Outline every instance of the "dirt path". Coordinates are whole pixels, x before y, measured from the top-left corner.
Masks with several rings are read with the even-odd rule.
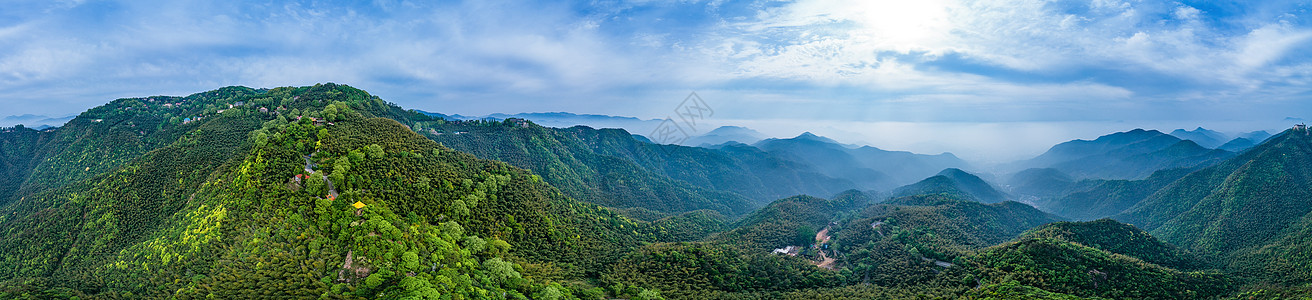
[[[828,256],[824,250],[818,250],[821,260],[822,261],[816,265],[820,267],[831,270],[835,270],[836,259]],[[829,233],[830,227],[827,226],[823,229],[817,233],[815,238],[819,245],[820,244],[827,243],[830,239]]]

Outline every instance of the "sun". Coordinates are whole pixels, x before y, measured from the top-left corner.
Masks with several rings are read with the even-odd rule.
[[[910,50],[919,48],[932,47],[950,33],[951,25],[949,16],[950,2],[942,0],[926,0],[904,1],[876,0],[872,1],[851,1],[850,6],[841,8],[850,11],[851,20],[861,25],[854,33],[886,47],[902,50]]]

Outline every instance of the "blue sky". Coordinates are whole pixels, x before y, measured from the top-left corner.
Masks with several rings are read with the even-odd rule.
[[[0,116],[30,114],[64,117],[120,97],[188,94],[229,85],[269,87],[335,82],[359,87],[408,108],[467,115],[555,111],[663,118],[688,92],[697,91],[715,110],[721,124],[755,125],[770,134],[785,135],[809,130],[897,149],[962,151],[969,145],[940,142],[963,128],[990,128],[963,136],[985,136],[1051,124],[1021,152],[1031,153],[1060,140],[1137,127],[1211,127],[1227,130],[1275,129],[1288,117],[1303,118],[1312,110],[1312,14],[1306,1],[895,1],[825,0],[773,1],[495,1],[443,2],[417,1],[16,1],[0,10]],[[1002,144],[991,151],[1022,151]]]

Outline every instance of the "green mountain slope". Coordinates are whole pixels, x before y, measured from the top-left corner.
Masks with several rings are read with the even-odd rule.
[[[50,142],[55,134],[53,131],[39,131],[21,126],[12,128],[0,128],[0,206],[7,202],[16,194],[23,183],[38,163],[43,160],[44,154],[41,150]]]
[[[982,251],[977,255],[965,260],[977,280],[985,282],[1006,284],[1013,281],[1020,284],[1033,286],[1048,291],[1086,297],[1097,297],[1121,299],[1195,299],[1215,297],[1228,292],[1228,282],[1219,274],[1194,271],[1190,272],[1181,271],[1145,262],[1139,259],[1055,238],[1038,238],[1028,237]]]
[[[1096,221],[1082,222],[1057,222],[1044,225],[1026,232],[1018,239],[1052,239],[1075,243],[1085,246],[1109,252],[1136,258],[1146,262],[1177,269],[1191,270],[1206,267],[1196,258],[1183,252],[1175,246],[1166,243],[1135,227],[1109,219],[1101,219]]]
[[[892,193],[894,197],[901,197],[928,194],[954,194],[961,195],[980,202],[989,203],[997,203],[1007,200],[1008,196],[998,191],[994,187],[977,176],[955,168],[950,168],[942,171],[937,175],[925,179],[913,184],[897,188]]]
[[[1017,163],[1015,167],[1022,168],[1054,168],[1077,178],[1126,179],[1138,179],[1143,178],[1159,170],[1177,168],[1192,168],[1209,166],[1235,155],[1229,151],[1208,149],[1193,142],[1185,140],[1153,130],[1136,129],[1126,132],[1121,132],[1102,136],[1094,140],[1076,140],[1062,143],[1054,146],[1038,157]]]
[[[886,190],[922,179],[943,169],[965,167],[966,163],[949,153],[937,155],[925,155],[902,151],[888,151],[869,146],[859,147],[844,145],[830,139],[806,132],[794,138],[782,139],[767,139],[752,145],[757,148],[785,159],[814,166],[823,173],[831,177],[849,180],[856,184],[857,188],[869,190]]]
[[[1029,168],[1011,175],[1007,182],[1011,189],[1010,192],[1017,194],[1020,198],[1034,198],[1041,199],[1059,196],[1067,192],[1067,190],[1073,186],[1075,182],[1073,178],[1057,169],[1049,168]]]
[[[0,296],[12,297],[28,291],[113,298],[327,297],[331,298],[434,297],[479,298],[494,295],[541,298],[554,294],[584,293],[584,288],[566,288],[549,280],[588,278],[652,236],[651,229],[597,206],[570,200],[529,172],[441,147],[389,118],[405,118],[406,112],[354,88],[330,84],[311,87],[262,90],[231,99],[246,103],[167,130],[178,139],[135,158],[127,158],[109,171],[38,192],[29,192],[0,209],[0,258],[8,267],[0,272]],[[56,152],[72,153],[95,147],[95,141],[79,141]],[[604,292],[600,295],[635,297],[640,289]],[[127,124],[89,121],[94,126],[122,127]],[[198,105],[223,105],[208,99]]]
[[[916,248],[926,256],[947,261],[975,250],[1010,240],[1027,230],[1043,224],[1059,221],[1056,217],[1024,204],[1009,201],[991,204],[983,204],[950,194],[928,194],[897,198],[864,208],[861,212],[845,221],[835,236],[842,250],[850,252],[864,244],[887,238],[891,238]]]
[[[1162,170],[1155,172],[1147,178],[1140,180],[1114,180],[1086,179],[1068,186],[1063,194],[1035,200],[1037,207],[1061,216],[1076,220],[1093,220],[1113,216],[1121,213],[1137,204],[1158,190],[1191,173],[1195,169],[1187,169],[1182,168]]]
[[[1194,172],[1156,192],[1126,212],[1114,218],[1142,227],[1169,242],[1194,251],[1225,257],[1239,252],[1243,254],[1275,243],[1293,243],[1259,252],[1273,254],[1284,252],[1302,253],[1298,241],[1312,207],[1312,139],[1306,131],[1290,129],[1236,157],[1214,166]]]
[[[715,210],[729,216],[743,215],[773,199],[800,194],[828,195],[852,187],[850,183],[820,175],[807,166],[787,163],[771,157],[733,151],[644,143],[621,129],[593,129],[581,126],[566,128],[545,128],[530,123],[467,121],[449,122],[435,120],[415,122],[418,131],[444,145],[488,159],[501,160],[536,172],[574,198],[607,206],[623,208],[644,208],[667,214],[703,209]]]
[[[712,237],[709,240],[756,252],[764,252],[791,245],[808,245],[817,232],[823,229],[840,212],[862,207],[871,201],[870,197],[858,191],[852,190],[835,196],[832,200],[807,196],[798,196],[777,200],[738,221],[731,230]]]

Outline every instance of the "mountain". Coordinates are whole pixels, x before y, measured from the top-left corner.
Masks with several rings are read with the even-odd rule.
[[[1012,168],[1053,168],[1077,178],[1126,179],[1136,179],[1143,178],[1159,170],[1175,168],[1188,168],[1208,166],[1235,155],[1229,151],[1208,149],[1192,141],[1188,141],[1153,130],[1136,129],[1126,132],[1121,132],[1103,136],[1091,141],[1085,140],[1075,140],[1056,145],[1040,156],[1013,164]]]
[[[767,139],[752,145],[764,151],[786,159],[811,165],[828,176],[853,181],[860,189],[888,190],[897,186],[915,182],[946,168],[957,168],[966,167],[966,163],[950,153],[935,155],[925,155],[902,151],[889,151],[869,146],[857,147],[841,144],[833,140],[806,132],[796,137],[788,139]]]
[[[752,144],[767,138],[764,134],[748,128],[736,126],[721,126],[703,135],[693,137],[682,143],[685,145],[699,146],[704,145],[717,145],[729,142],[734,142],[746,144]]]
[[[851,182],[826,176],[812,166],[786,161],[753,148],[727,147],[718,149],[654,144],[640,140],[622,129],[594,129],[583,126],[564,128],[545,128],[528,121],[451,121],[433,119],[417,126],[416,130],[431,139],[456,150],[471,153],[482,158],[504,161],[519,167],[532,170],[573,198],[615,208],[641,208],[667,215],[709,208],[731,217],[741,216],[775,199],[801,194],[829,195],[855,187]]]
[[[646,134],[658,127],[662,120],[656,119],[645,120],[633,117],[603,115],[595,114],[581,114],[562,112],[514,113],[516,114],[497,113],[481,116],[466,116],[457,114],[451,115],[422,111],[418,112],[430,116],[455,121],[502,121],[508,119],[515,118],[528,120],[540,125],[550,127],[565,128],[577,126],[586,126],[594,128],[615,128],[624,129],[630,132]]]
[[[59,117],[52,117],[41,115],[26,114],[22,115],[11,115],[0,118],[0,127],[8,126],[11,127],[18,125],[24,125],[28,127],[37,128],[39,131],[43,127],[57,127],[61,126],[70,120],[74,118],[74,116]]]
[[[1245,133],[1240,134],[1235,138],[1242,138],[1250,140],[1256,143],[1260,143],[1273,136],[1273,135],[1266,131],[1262,130],[1260,131],[1256,131]]]
[[[43,160],[45,147],[55,136],[54,132],[44,132],[20,126],[8,128],[0,128],[0,205],[9,202],[22,185],[36,165]]]
[[[983,203],[996,203],[1006,201],[1009,197],[998,191],[989,183],[974,175],[956,168],[948,168],[936,175],[916,183],[898,188],[893,191],[893,197],[900,197],[927,194],[958,194]]]
[[[1075,181],[1073,178],[1057,169],[1049,168],[1033,168],[1026,169],[1011,175],[1007,182],[1011,192],[1022,198],[1029,198],[1029,202],[1037,199],[1053,197],[1061,195],[1074,185]]]
[[[1180,168],[1163,170],[1155,172],[1146,179],[1138,180],[1121,180],[1087,179],[1068,185],[1063,192],[1057,195],[1039,198],[1034,201],[1037,208],[1074,220],[1092,220],[1110,217],[1121,213],[1137,204],[1158,190],[1193,172],[1195,169]]]
[[[883,286],[925,285],[932,282],[933,288],[919,290],[950,290],[961,287],[968,291],[976,286],[973,279],[966,278],[962,268],[954,265],[979,250],[1014,238],[1026,230],[1047,223],[1057,221],[1055,217],[1023,204],[1012,202],[985,204],[960,198],[952,195],[937,194],[903,197],[872,205],[840,219],[831,231],[834,253],[840,255],[842,265],[851,271],[853,280],[860,283]]]
[[[807,196],[798,196],[777,200],[737,222],[733,229],[713,237],[709,240],[733,245],[741,249],[764,252],[791,245],[800,245],[795,241],[801,232],[801,236],[814,236],[816,232],[826,227],[831,219],[840,212],[865,206],[873,200],[867,195],[858,191],[852,190],[836,195],[832,200]]]
[[[1109,252],[1136,258],[1142,261],[1176,269],[1189,270],[1205,268],[1202,261],[1173,245],[1166,243],[1131,225],[1122,223],[1109,219],[1101,219],[1087,222],[1057,222],[1044,225],[1025,232],[1019,239],[1054,239],[1077,244]]]
[[[865,208],[856,219],[848,221],[838,236],[840,242],[846,245],[859,245],[863,243],[862,239],[892,235],[898,230],[906,230],[914,233],[911,237],[937,240],[933,245],[922,245],[928,248],[949,249],[963,253],[1011,240],[1027,230],[1048,223],[1060,221],[1057,217],[1038,210],[1030,206],[1013,201],[985,204],[946,194],[923,194],[896,198]]]
[[[1191,140],[1203,147],[1214,149],[1221,145],[1229,139],[1225,134],[1200,127],[1190,131],[1182,129],[1176,129],[1169,134],[1183,140]]]
[[[534,278],[586,278],[651,238],[652,229],[607,209],[569,199],[528,171],[448,149],[419,135],[398,121],[417,117],[364,92],[341,85],[329,84],[298,88],[254,89],[235,87],[183,97],[121,99],[83,113],[57,132],[80,140],[47,142],[48,159],[39,162],[14,200],[0,207],[0,260],[7,266],[0,273],[0,297],[125,298],[236,298],[253,296],[299,298],[455,297],[470,298],[494,294],[538,298],[575,291]],[[650,293],[636,287],[632,290],[602,292],[602,296],[631,298]],[[33,140],[2,135],[6,144]],[[75,170],[72,175],[47,170]]]
[[[0,265],[0,299],[283,298],[378,299],[897,299],[1071,299],[1081,297],[1149,299],[1288,298],[1307,297],[1312,250],[1312,136],[1304,129],[1290,129],[1238,155],[1204,167],[1159,169],[1141,180],[1077,179],[1056,168],[1026,170],[1010,176],[1008,189],[1048,210],[1076,216],[1115,214],[1116,221],[1062,222],[1062,218],[1009,198],[980,177],[957,168],[936,168],[897,197],[877,202],[886,193],[856,190],[853,181],[827,176],[811,161],[822,155],[846,156],[847,169],[891,170],[873,162],[896,157],[919,160],[906,169],[921,170],[945,157],[862,149],[813,135],[771,140],[779,149],[727,142],[707,148],[648,144],[624,129],[548,128],[527,120],[451,120],[400,108],[362,90],[335,84],[265,89],[231,87],[180,97],[123,98],[86,111],[58,129],[0,128]],[[1171,153],[1192,153],[1198,144],[1169,136],[1153,143],[1130,139],[1092,153],[1129,158],[1126,163],[1160,164]],[[1169,144],[1149,151],[1127,146]]]
[[[1312,215],[1312,157],[1312,137],[1306,129],[1288,130],[1233,158],[1213,166],[1193,172],[1157,191],[1130,209],[1114,218],[1141,227],[1166,241],[1192,251],[1212,254],[1217,257],[1247,257],[1241,260],[1232,260],[1230,268],[1258,272],[1257,276],[1271,276],[1292,266],[1281,255],[1305,256],[1301,241],[1308,240],[1308,221]],[[1310,280],[1312,276],[1287,274],[1301,280]]]
[[[1147,262],[1135,256],[1143,253],[1135,251],[1171,251],[1170,247],[1151,237],[1129,228],[1095,222],[1058,224],[1039,229],[1012,242],[989,248],[963,260],[975,280],[992,285],[1001,284],[1029,285],[1046,291],[1085,297],[1124,299],[1204,299],[1225,295],[1230,290],[1230,281],[1221,274],[1213,272],[1184,271]]]
[[[1217,149],[1229,151],[1238,153],[1253,147],[1258,144],[1252,140],[1245,138],[1239,137],[1241,138],[1235,138],[1217,147]]]

